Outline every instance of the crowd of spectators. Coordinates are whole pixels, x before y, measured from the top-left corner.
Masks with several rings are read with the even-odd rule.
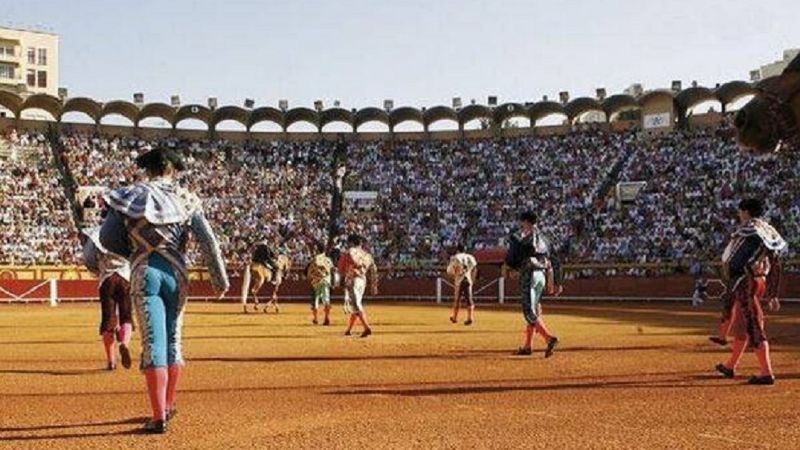
[[[393,264],[423,264],[441,261],[460,242],[476,250],[502,245],[516,223],[516,215],[522,208],[538,212],[544,231],[561,238],[567,247],[574,236],[581,217],[592,209],[599,195],[598,190],[628,147],[636,144],[635,135],[585,131],[562,136],[440,141],[383,141],[351,147],[345,188],[378,192],[377,204],[360,219],[373,249],[383,261]],[[348,216],[363,214],[351,207]]]
[[[800,157],[796,154],[774,155],[760,158],[741,151],[734,139],[715,132],[695,132],[677,132],[639,145],[627,161],[620,175],[620,181],[646,181],[646,185],[632,204],[620,208],[612,201],[606,202],[586,217],[582,238],[573,246],[572,259],[581,261],[628,262],[650,263],[683,262],[685,267],[691,259],[717,260],[737,223],[736,206],[742,198],[751,196],[764,199],[768,207],[765,216],[790,242],[790,257],[796,257],[800,236],[800,180],[796,175],[800,166]]]
[[[253,243],[267,239],[301,262],[308,258],[314,242],[325,238],[325,229],[330,201],[329,150],[328,145],[311,142],[257,142],[238,144],[225,141],[184,141],[176,139],[153,141],[122,137],[85,136],[70,134],[63,137],[65,161],[79,186],[99,186],[114,188],[142,179],[144,173],[135,167],[135,157],[154,146],[173,147],[184,153],[187,170],[179,174],[179,182],[201,198],[207,218],[213,224],[228,262],[239,265],[247,262]],[[198,253],[193,248],[189,255],[196,257]]]
[[[795,154],[757,158],[740,151],[733,139],[720,132],[674,132],[657,138],[585,129],[561,136],[442,140],[381,140],[348,143],[344,165],[343,190],[362,192],[345,200],[338,226],[343,233],[354,228],[364,235],[381,264],[417,271],[441,262],[458,243],[480,250],[504,245],[520,208],[538,212],[544,230],[559,240],[566,261],[580,263],[670,263],[717,259],[735,224],[735,205],[741,197],[753,195],[767,199],[767,218],[789,239],[793,258],[800,243],[800,179],[794,176],[800,168],[800,156]],[[70,133],[62,135],[63,161],[79,187],[107,189],[133,182],[144,176],[133,164],[137,156],[154,145],[171,146],[183,152],[189,169],[180,174],[180,182],[201,197],[207,216],[217,231],[228,262],[237,265],[247,262],[252,244],[265,238],[293,256],[295,267],[303,267],[315,243],[327,239],[332,187],[332,162],[337,144],[332,142],[253,141],[246,143],[226,141],[145,140],[131,137],[88,136]],[[76,260],[77,235],[47,141],[42,137],[22,135],[13,144],[33,157],[0,160],[2,261],[69,262]],[[643,181],[647,184],[631,204],[619,204],[612,189],[617,181]],[[88,207],[102,206],[102,201],[91,196],[82,204]]]
[[[29,265],[40,263],[51,264],[72,264],[77,262],[78,248],[77,229],[61,183],[61,177],[55,166],[48,140],[41,133],[19,133],[11,131],[2,140],[4,155],[0,159],[0,264]]]

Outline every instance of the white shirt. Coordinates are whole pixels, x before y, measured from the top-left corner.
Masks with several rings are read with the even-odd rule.
[[[453,277],[456,285],[460,284],[465,278],[471,284],[475,281],[472,279],[473,273],[473,269],[477,268],[477,263],[476,259],[473,255],[466,253],[457,253],[451,257],[447,269],[447,273]]]

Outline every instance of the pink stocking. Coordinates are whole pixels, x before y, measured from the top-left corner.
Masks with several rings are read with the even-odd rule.
[[[540,334],[545,340],[547,343],[553,337],[546,326],[544,322],[542,317],[539,317],[535,325],[536,332]]]
[[[329,306],[325,306],[324,308],[324,312],[325,320],[329,320],[329,318],[331,307]]]
[[[119,334],[120,343],[129,347],[132,334],[132,323],[123,323],[120,329]]]
[[[531,348],[533,335],[535,331],[535,326],[533,325],[527,325],[526,329],[525,330],[524,337],[523,348],[527,349]]]
[[[732,351],[731,355],[729,359],[725,364],[726,367],[730,369],[735,369],[738,365],[744,352],[746,349],[748,343],[748,339],[746,338],[744,339],[735,339],[732,345]]]
[[[164,420],[166,407],[166,395],[168,380],[167,368],[163,367],[155,367],[157,368],[146,369],[144,372],[147,384],[148,393],[150,401],[154,420]]]
[[[757,357],[759,362],[761,372],[759,376],[772,376],[773,373],[771,363],[769,348],[769,344],[765,339],[761,344],[755,351]]]
[[[355,323],[358,318],[358,315],[356,314],[351,314],[349,320],[347,331],[351,331]]]
[[[104,348],[108,362],[114,364],[115,362],[115,354],[113,350],[114,340],[114,333],[110,331],[106,331],[102,333],[102,337]]]
[[[366,330],[370,329],[370,326],[367,320],[366,312],[362,312],[358,314],[358,317],[364,329]]]
[[[175,409],[176,403],[176,393],[177,385],[179,381],[181,374],[182,370],[182,366],[178,364],[173,364],[168,367],[168,379],[166,395],[166,402],[167,408],[165,409],[171,410]]]

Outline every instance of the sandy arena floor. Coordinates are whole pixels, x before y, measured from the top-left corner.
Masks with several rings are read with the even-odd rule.
[[[166,436],[140,435],[138,431],[148,411],[143,379],[136,370],[103,371],[103,352],[97,333],[98,305],[0,306],[0,449],[254,448],[530,448],[633,449],[800,448],[800,308],[786,308],[769,322],[779,383],[772,387],[753,387],[742,384],[756,369],[755,356],[747,353],[736,381],[718,379],[711,368],[728,353],[706,342],[706,335],[716,323],[716,309],[693,310],[672,305],[545,305],[550,327],[563,341],[554,358],[511,356],[521,337],[521,315],[515,306],[480,310],[474,326],[450,325],[446,308],[421,305],[369,305],[376,334],[366,340],[342,337],[342,308],[336,307],[333,328],[312,327],[304,304],[286,305],[280,315],[240,315],[238,305],[190,304],[185,325],[185,353],[190,361],[180,389],[179,413]]]

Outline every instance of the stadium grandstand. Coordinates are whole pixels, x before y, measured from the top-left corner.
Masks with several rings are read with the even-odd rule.
[[[786,176],[799,168],[797,158],[791,155],[789,164],[778,165],[773,158],[760,159],[737,152],[726,107],[753,93],[750,83],[730,82],[712,89],[693,87],[677,92],[658,90],[635,97],[622,94],[599,100],[584,97],[567,102],[510,103],[494,107],[471,105],[456,110],[448,107],[344,110],[329,110],[220,107],[213,110],[197,104],[176,108],[163,104],[138,105],[122,101],[102,103],[87,98],[59,99],[41,93],[24,98],[8,92],[0,93],[0,103],[16,117],[1,119],[6,134],[2,142],[5,185],[4,203],[55,212],[41,220],[19,208],[6,208],[3,222],[5,241],[0,258],[1,264],[69,264],[77,261],[78,228],[97,224],[104,190],[138,179],[133,160],[146,147],[164,145],[180,149],[188,158],[190,168],[182,180],[202,195],[210,219],[220,231],[225,256],[234,266],[245,262],[248,246],[259,239],[280,236],[286,250],[307,260],[311,243],[324,238],[330,221],[332,154],[344,134],[320,131],[331,121],[345,122],[355,131],[368,120],[386,123],[389,133],[347,133],[344,191],[370,197],[345,201],[345,213],[332,219],[340,230],[347,219],[358,223],[382,262],[393,267],[434,267],[459,241],[486,252],[503,245],[509,230],[507,209],[522,204],[548,213],[550,231],[562,237],[567,263],[664,263],[674,270],[685,271],[693,260],[711,262],[731,229],[734,200],[746,194],[764,195],[770,203],[769,218],[788,236],[798,236],[800,205],[789,195],[798,189],[796,177]],[[261,121],[273,121],[285,129],[297,121],[311,122],[320,133],[215,132],[215,125],[225,120],[235,120],[249,128]],[[620,182],[643,180],[648,183],[633,202],[622,203],[613,189]],[[62,123],[58,120],[67,112],[81,112],[93,119],[95,125]],[[17,119],[29,107],[48,112],[55,122]],[[419,121],[425,133],[393,133],[394,126],[405,121]],[[209,125],[208,133],[176,128],[186,118],[198,119]],[[156,116],[173,125],[167,130],[138,127],[139,121]],[[458,122],[460,131],[426,131],[433,122],[446,119]],[[719,111],[695,115],[688,113],[699,102],[719,101]],[[128,118],[134,127],[101,125],[101,118],[114,114]],[[564,115],[564,125],[536,127],[538,120],[552,114]],[[526,117],[533,127],[502,128],[509,118]],[[464,130],[464,124],[479,118],[486,121],[486,130]],[[591,112],[602,112],[603,123],[582,123],[582,117]],[[585,270],[572,275],[620,274],[619,270]],[[520,186],[533,184],[535,197],[524,198]],[[651,118],[664,113],[671,119],[662,124]],[[626,274],[654,273],[629,267]],[[48,236],[32,236],[34,227]],[[655,231],[644,235],[638,231],[644,227]],[[744,171],[759,175],[745,180]]]
[[[800,351],[800,32],[795,15],[797,0],[671,2],[389,1],[71,2],[32,0],[3,4],[0,42],[0,450],[129,448],[210,449],[588,449],[800,449]]]

